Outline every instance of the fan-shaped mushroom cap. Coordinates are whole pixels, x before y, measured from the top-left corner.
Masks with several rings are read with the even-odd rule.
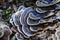
[[[60,2],[60,0],[40,0],[42,1],[39,0],[37,2],[36,0],[36,5],[39,7],[43,7],[50,6],[56,4]]]

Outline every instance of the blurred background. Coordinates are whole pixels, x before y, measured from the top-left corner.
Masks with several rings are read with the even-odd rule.
[[[19,6],[25,4],[23,3],[27,0],[0,0],[0,20],[4,21],[9,23],[10,15],[11,17],[12,13],[16,12]]]

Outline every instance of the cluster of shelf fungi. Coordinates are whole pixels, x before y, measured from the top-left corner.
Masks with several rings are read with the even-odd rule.
[[[33,3],[36,3],[36,7],[32,6],[34,5],[27,7],[23,5],[21,5],[15,13],[13,13],[10,19],[10,24],[11,22],[12,27],[10,27],[2,22],[0,22],[0,40],[60,40],[60,0],[38,0],[35,2]]]

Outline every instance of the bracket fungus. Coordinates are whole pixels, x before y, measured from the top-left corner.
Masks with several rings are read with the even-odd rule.
[[[60,1],[57,0],[42,0],[42,1],[40,1],[38,0],[38,1],[36,1],[37,8],[34,9],[32,7],[25,7],[25,6],[21,6],[18,8],[18,11],[16,13],[12,14],[12,16],[10,20],[10,22],[14,27],[16,27],[17,30],[16,36],[17,40],[25,40],[25,39],[30,39],[31,37],[34,37],[34,36],[40,37],[41,38],[41,36],[43,36],[43,38],[45,37],[45,39],[41,39],[44,40],[47,39],[48,40],[48,37],[51,36],[51,34],[55,34],[55,31],[54,30],[56,30],[56,28],[58,28],[58,25],[57,25],[58,22],[60,22],[60,21],[57,21],[60,20],[60,15],[57,14],[60,14],[59,10],[60,11],[60,9],[56,9],[58,7],[60,8],[59,6],[60,6],[60,5],[59,6],[57,6],[57,2],[59,4]],[[52,7],[52,5],[54,6]],[[42,35],[40,33],[42,33]],[[43,9],[43,8],[45,8]],[[50,9],[50,8],[52,8]],[[47,33],[49,33],[47,34]],[[47,7],[48,7],[48,8]],[[59,12],[59,13],[58,13]],[[47,32],[47,33],[46,33]],[[37,36],[38,35],[38,36]],[[40,35],[40,36],[39,36]]]
[[[10,40],[10,36],[12,33],[12,32],[8,25],[7,26],[4,22],[0,22],[0,36],[1,40]]]

